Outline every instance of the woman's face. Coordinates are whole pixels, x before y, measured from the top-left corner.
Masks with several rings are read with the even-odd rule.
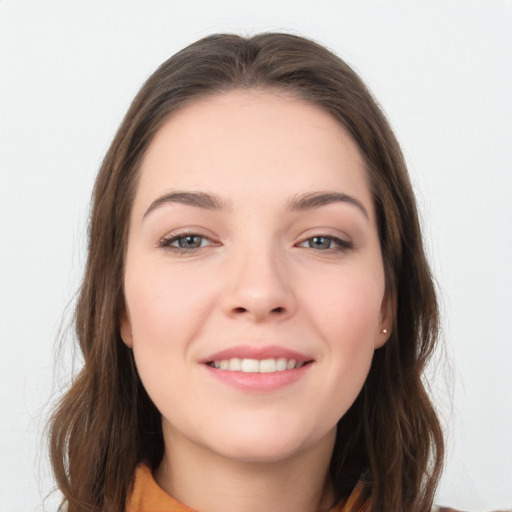
[[[126,310],[121,321],[122,340],[133,349],[138,371],[148,393],[161,414],[166,445],[198,447],[209,453],[244,461],[268,461],[286,458],[303,450],[332,446],[336,424],[355,400],[367,376],[375,348],[385,343],[391,322],[373,204],[362,157],[348,133],[332,117],[316,106],[285,94],[255,90],[238,90],[197,100],[173,114],[156,135],[145,155],[131,215],[124,280]]]

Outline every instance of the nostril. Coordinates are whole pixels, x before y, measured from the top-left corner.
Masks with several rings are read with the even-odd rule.
[[[239,313],[243,313],[247,311],[245,308],[241,307],[238,307],[234,309],[234,312]]]
[[[281,313],[285,310],[281,307],[279,307],[272,309],[271,313]]]

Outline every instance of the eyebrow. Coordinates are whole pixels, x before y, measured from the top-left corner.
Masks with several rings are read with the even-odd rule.
[[[187,205],[207,210],[223,210],[231,208],[231,204],[218,196],[212,194],[201,192],[176,191],[164,195],[154,200],[144,214],[143,218],[145,218],[153,211],[166,204],[170,204],[174,203]],[[320,191],[302,194],[294,197],[288,202],[287,209],[291,211],[304,211],[317,208],[339,202],[351,204],[359,209],[368,220],[370,218],[367,210],[361,202],[353,196],[339,192],[324,192]]]
[[[215,210],[228,209],[229,205],[228,203],[217,196],[207,193],[195,192],[178,191],[166,194],[153,201],[144,214],[143,218],[147,217],[151,212],[165,204],[177,203],[196,207],[208,210]]]
[[[317,208],[339,202],[347,203],[356,207],[362,212],[367,219],[370,218],[367,210],[361,202],[353,196],[339,192],[312,192],[299,195],[293,198],[289,203],[288,208],[292,211],[302,211]]]

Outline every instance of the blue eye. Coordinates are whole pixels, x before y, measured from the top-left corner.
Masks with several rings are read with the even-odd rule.
[[[159,243],[159,247],[165,248],[179,252],[191,252],[202,247],[213,244],[207,237],[192,233],[190,234],[182,234],[162,239]]]
[[[353,248],[352,242],[346,241],[334,236],[315,236],[305,240],[299,244],[301,248],[302,247],[310,248],[321,251],[326,251],[331,250],[338,251],[342,251]]]
[[[205,238],[197,235],[187,235],[182,237],[177,238],[175,241],[178,247],[186,249],[193,249],[201,247]]]

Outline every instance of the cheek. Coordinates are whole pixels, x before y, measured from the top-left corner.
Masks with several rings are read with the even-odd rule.
[[[125,278],[125,290],[127,306],[129,312],[134,344],[141,343],[155,348],[180,345],[186,339],[192,337],[194,333],[201,325],[200,319],[210,307],[211,301],[211,294],[201,277],[185,271],[172,272],[163,265],[147,265],[143,268],[128,268]]]
[[[306,293],[312,298],[309,302],[312,315],[318,319],[317,323],[319,327],[324,330],[331,340],[358,340],[362,342],[369,337],[373,338],[380,323],[382,302],[384,293],[384,287],[383,280],[369,272],[350,273],[350,271],[330,279],[318,280],[310,285]]]
[[[198,284],[193,277],[184,272],[171,272],[165,263],[127,267],[125,278],[125,293],[133,341],[133,351],[138,372],[146,390],[159,410],[169,416],[180,397],[171,390],[181,389],[181,384],[186,381],[188,369],[187,361],[188,347],[202,325],[200,319],[207,307],[206,297],[196,291]]]
[[[379,331],[381,316],[381,308],[384,291],[383,279],[377,278],[370,272],[361,272],[342,275],[327,281],[318,281],[309,293],[316,299],[310,301],[310,316],[315,319],[314,324],[320,339],[322,339],[326,349],[326,357],[330,359],[328,378],[332,387],[346,390],[346,397],[349,401],[357,395],[365,380],[370,367],[375,347],[376,337]]]

